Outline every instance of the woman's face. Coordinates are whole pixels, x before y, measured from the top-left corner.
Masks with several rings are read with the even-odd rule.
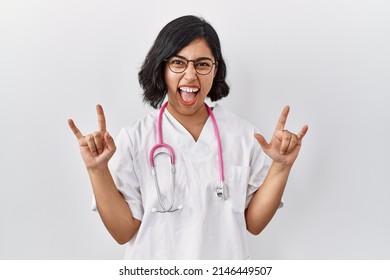
[[[211,89],[216,72],[216,65],[212,65],[211,73],[204,75],[198,74],[195,70],[193,62],[189,62],[185,71],[181,73],[175,73],[171,71],[167,61],[165,68],[165,81],[168,92],[168,110],[175,116],[194,116],[205,113],[204,101]],[[208,58],[215,62],[215,59],[207,43],[203,38],[200,38],[195,40],[175,54],[188,60],[196,60],[200,58]]]

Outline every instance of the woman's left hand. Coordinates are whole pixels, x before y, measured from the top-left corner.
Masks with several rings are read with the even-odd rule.
[[[279,163],[288,166],[292,166],[298,155],[301,147],[302,140],[308,130],[308,126],[306,124],[297,135],[285,129],[286,122],[290,108],[288,105],[283,110],[281,114],[271,140],[269,144],[261,134],[255,134],[255,137],[259,143],[266,154],[272,159],[274,163]]]

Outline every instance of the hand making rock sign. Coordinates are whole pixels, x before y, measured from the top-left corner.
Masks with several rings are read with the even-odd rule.
[[[303,138],[308,130],[308,126],[304,125],[300,132],[297,134],[292,133],[286,129],[285,131],[285,126],[290,109],[290,106],[285,106],[280,116],[272,137],[269,144],[262,135],[258,134],[254,135],[266,154],[272,159],[274,163],[281,163],[290,166],[294,163],[299,153],[301,147],[301,143]]]
[[[97,105],[96,108],[98,120],[98,130],[95,132],[84,136],[77,127],[74,122],[70,118],[68,121],[69,126],[78,140],[81,154],[87,168],[88,169],[96,169],[103,166],[107,166],[108,162],[116,150],[116,147],[113,139],[107,131],[106,128],[106,122],[104,113],[103,109],[101,105]]]

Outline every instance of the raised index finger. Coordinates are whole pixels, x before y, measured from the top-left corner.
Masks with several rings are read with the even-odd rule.
[[[290,108],[289,106],[285,106],[279,118],[276,128],[276,130],[280,130],[283,131],[286,123]]]
[[[97,114],[98,118],[98,127],[99,131],[104,132],[106,132],[106,122],[104,112],[102,107],[99,103],[96,107]]]

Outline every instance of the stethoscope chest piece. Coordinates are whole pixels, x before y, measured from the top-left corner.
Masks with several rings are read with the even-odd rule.
[[[228,189],[227,185],[223,182],[221,182],[219,186],[216,188],[216,192],[218,197],[223,198],[223,200],[227,200],[228,198]]]

